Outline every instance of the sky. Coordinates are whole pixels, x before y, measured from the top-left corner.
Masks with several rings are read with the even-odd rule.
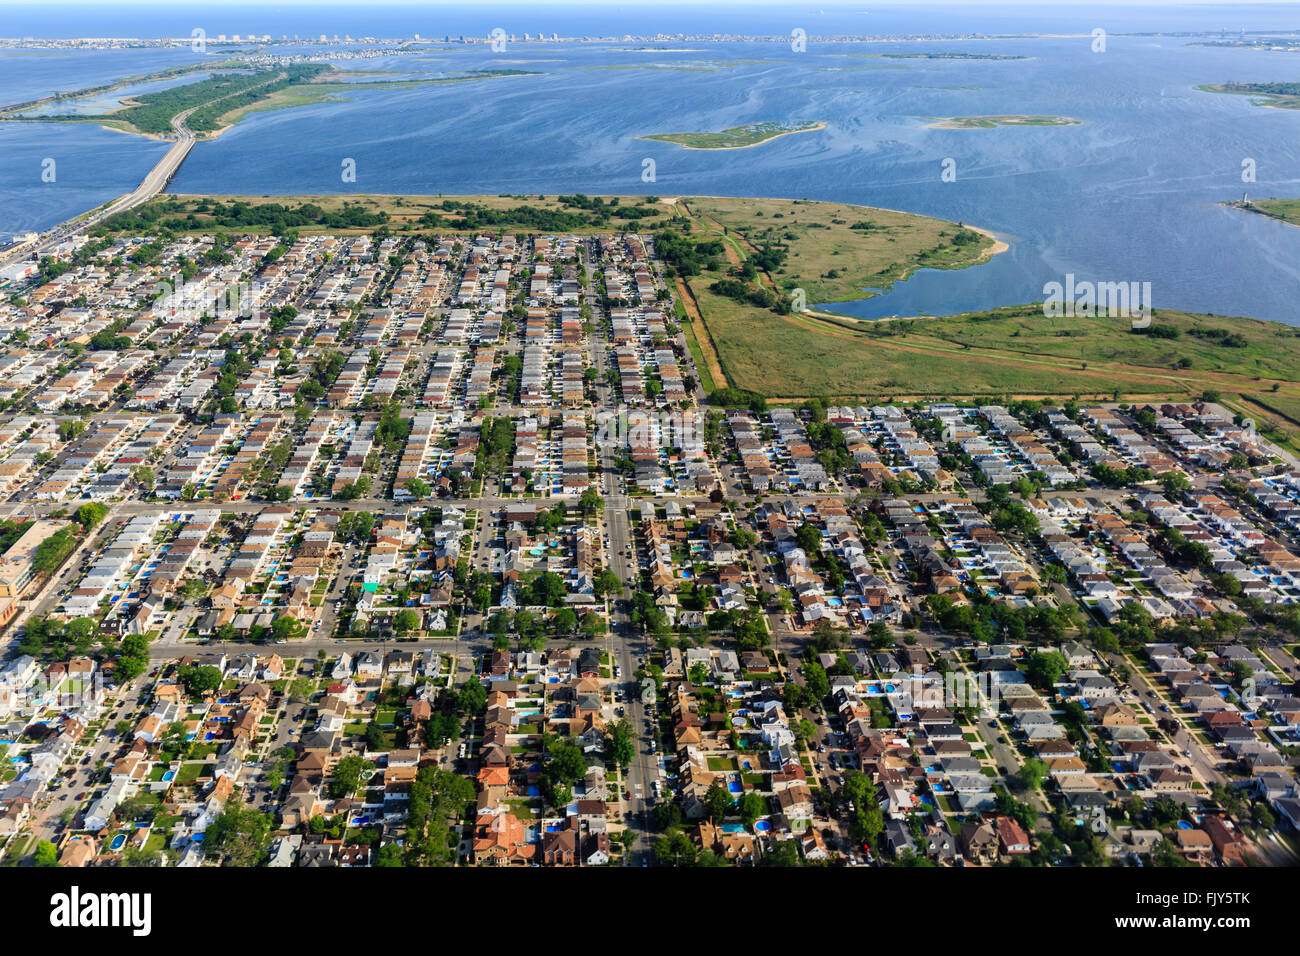
[[[982,7],[1016,6],[1049,7],[1135,7],[1219,6],[1228,9],[1240,6],[1300,6],[1297,0],[1141,0],[1137,4],[1130,0],[1006,0],[884,0],[837,2],[833,0],[700,0],[653,0],[655,6],[693,7],[701,10],[754,7],[832,8],[842,11],[860,8],[863,13],[869,13],[871,7],[918,6],[959,6]],[[172,10],[189,6],[312,7],[337,6],[357,7],[358,0],[254,0],[125,0],[70,0],[0,0],[0,8],[22,6],[155,6]],[[522,7],[520,0],[380,0],[375,6],[417,6],[434,9],[497,6]],[[604,9],[619,5],[608,0],[548,0],[535,4],[540,15],[549,8],[587,7]]]

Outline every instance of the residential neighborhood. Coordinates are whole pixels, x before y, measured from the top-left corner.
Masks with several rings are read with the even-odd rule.
[[[584,233],[482,233],[70,239],[0,301],[0,640],[0,865],[82,867],[1248,866],[1296,864],[1300,837],[1300,464],[1215,400],[1137,403],[991,397],[987,402],[778,403],[704,383],[698,337],[653,234]],[[252,282],[257,300],[237,310],[213,307],[210,293]],[[155,294],[157,282],[184,273],[186,293]]]

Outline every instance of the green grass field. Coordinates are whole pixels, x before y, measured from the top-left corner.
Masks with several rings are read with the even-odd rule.
[[[1265,406],[1283,431],[1300,421],[1300,330],[1275,322],[1157,310],[1150,331],[1135,331],[1129,318],[1048,318],[1036,303],[946,318],[866,320],[820,311],[782,315],[713,293],[709,287],[766,242],[788,242],[789,255],[770,278],[780,289],[805,288],[809,305],[863,298],[862,288],[884,289],[922,265],[955,268],[976,264],[990,253],[993,241],[983,236],[979,245],[953,246],[956,224],[877,209],[786,200],[680,199],[696,238],[723,238],[727,261],[688,280],[729,385],[777,399],[824,397],[973,397],[994,395],[1193,398],[1209,390],[1258,402],[1256,407],[1241,406],[1255,415]]]
[[[963,268],[983,260],[994,246],[994,240],[978,234],[962,233],[965,242],[956,241],[962,230],[957,223],[902,212],[844,204],[797,200],[697,197],[681,199],[678,203],[691,218],[695,233],[722,239],[732,252],[728,258],[733,262],[764,243],[789,243],[787,260],[770,278],[783,289],[803,288],[809,304],[866,298],[872,295],[863,289],[883,290],[920,268]],[[699,291],[701,283],[693,280],[692,287]]]
[[[1227,202],[1225,205],[1245,211],[1267,216],[1293,225],[1300,226],[1300,199],[1280,199],[1271,198],[1265,199],[1250,200],[1246,202],[1238,201]]]
[[[694,149],[732,149],[756,146],[781,136],[819,130],[825,128],[825,123],[789,124],[766,122],[729,128],[718,132],[686,132],[643,135],[640,139],[667,142]]]

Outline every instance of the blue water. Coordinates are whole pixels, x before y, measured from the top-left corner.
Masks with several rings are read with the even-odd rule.
[[[177,86],[200,81],[212,77],[211,73],[196,72],[154,81],[129,85],[116,90],[81,98],[48,103],[25,112],[22,116],[83,116],[104,114],[120,107],[123,100],[168,89]]]
[[[0,84],[6,104],[21,102],[60,92],[66,92],[193,63],[197,57],[188,49],[135,49],[110,51],[21,49],[0,51]],[[34,24],[24,35],[49,37],[60,35],[55,30],[63,24],[52,22],[46,6],[42,24]],[[9,16],[22,8],[6,4],[4,36],[17,35],[10,28],[16,23]],[[105,32],[94,34],[100,36],[110,35]]]
[[[1170,8],[888,7],[868,12],[855,6],[694,9],[668,5],[535,8],[295,7],[67,8],[55,24],[39,6],[6,7],[8,34],[187,35],[192,28],[310,34],[482,36],[494,27],[590,36],[654,31],[789,34],[793,22],[810,32],[1086,32],[1101,21],[1111,32],[1105,54],[1093,53],[1086,36],[862,44],[811,42],[802,54],[781,43],[670,41],[659,43],[514,44],[498,56],[485,46],[431,45],[427,53],[345,63],[350,68],[397,70],[420,76],[471,69],[517,67],[545,74],[460,84],[336,93],[340,101],[260,113],[194,150],[175,178],[174,192],[254,194],[556,192],[752,195],[823,199],[908,210],[985,227],[1008,239],[1012,249],[977,269],[919,272],[884,295],[837,307],[860,317],[952,312],[1041,299],[1044,284],[1072,272],[1081,279],[1151,282],[1155,305],[1295,321],[1292,292],[1300,278],[1300,230],[1217,205],[1242,194],[1292,196],[1300,189],[1300,112],[1258,108],[1247,98],[1201,93],[1195,86],[1227,80],[1293,80],[1300,77],[1300,56],[1195,46],[1193,37],[1120,35],[1123,31],[1291,28],[1297,21],[1295,5]],[[0,124],[0,233],[43,227],[134,188],[166,145],[83,125]],[[13,102],[47,91],[142,72],[194,56],[186,49],[0,57],[0,101]],[[647,133],[713,129],[767,120],[824,119],[829,128],[738,151],[689,150],[637,138]],[[1054,113],[1082,120],[1078,127],[930,130],[931,117],[1001,113]],[[863,53],[929,50],[1025,55],[1016,61],[876,60]],[[40,182],[41,160],[58,162],[58,182]],[[1241,162],[1255,159],[1258,182],[1242,185]],[[357,181],[341,182],[342,160],[356,160]],[[646,158],[656,162],[655,183],[640,180]],[[956,181],[940,180],[945,158],[955,162]],[[625,65],[689,66],[693,69],[606,69]]]

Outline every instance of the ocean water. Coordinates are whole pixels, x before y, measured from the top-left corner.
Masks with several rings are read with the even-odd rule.
[[[954,272],[922,272],[883,295],[837,308],[864,317],[954,312],[1041,299],[1044,284],[1072,273],[1080,280],[1151,282],[1155,305],[1297,322],[1296,293],[1300,288],[1300,229],[1220,206],[1241,196],[1300,196],[1300,112],[1260,108],[1247,99],[1198,91],[1203,82],[1300,79],[1300,55],[1197,46],[1195,36],[1115,36],[1116,32],[1300,25],[1295,7],[1235,7],[1180,10],[1107,10],[1114,25],[1104,53],[1093,53],[1089,37],[997,38],[866,44],[811,43],[800,53],[786,43],[512,44],[500,55],[483,46],[436,45],[416,55],[339,63],[348,69],[393,71],[394,80],[478,69],[527,69],[541,74],[410,88],[338,91],[336,101],[252,115],[220,137],[197,146],[174,179],[173,192],[270,195],[355,192],[429,194],[574,192],[785,196],[881,206],[958,220],[997,232],[1012,248],[983,266]],[[0,124],[0,232],[42,227],[133,188],[166,146],[85,125]],[[1086,32],[1098,12],[1064,7],[1046,21],[1036,9],[953,10],[949,19],[882,7],[889,13],[855,29],[871,32],[984,31]],[[744,19],[669,7],[593,13],[590,30],[575,29],[572,12],[549,19],[562,35],[606,33],[602,23],[631,32],[678,29],[774,34],[793,14],[766,6]],[[715,129],[768,120],[824,120],[828,128],[736,151],[691,150],[637,138],[650,133]],[[229,31],[384,34],[383,25],[431,36],[460,31],[414,25],[419,11],[390,9],[366,32],[351,8],[327,8],[333,20],[316,27],[292,27],[291,9],[271,12],[279,26],[233,23]],[[1081,122],[1074,126],[951,130],[929,128],[935,117],[988,114],[1064,114]],[[515,22],[491,7],[463,16],[464,31],[484,35],[495,21],[516,31],[552,29],[532,14]],[[887,59],[863,54],[926,51],[1018,55],[1018,60]],[[808,33],[846,31],[860,14],[833,7],[833,23]],[[59,183],[40,183],[41,159],[59,158]],[[118,75],[137,75],[142,50],[98,54],[133,62]],[[345,159],[355,161],[356,183],[343,183],[339,172]],[[12,103],[4,67],[0,56],[0,99]],[[1252,161],[1256,182],[1241,180],[1246,160]],[[642,181],[646,160],[654,161],[654,182]],[[26,87],[56,82],[48,73]]]

